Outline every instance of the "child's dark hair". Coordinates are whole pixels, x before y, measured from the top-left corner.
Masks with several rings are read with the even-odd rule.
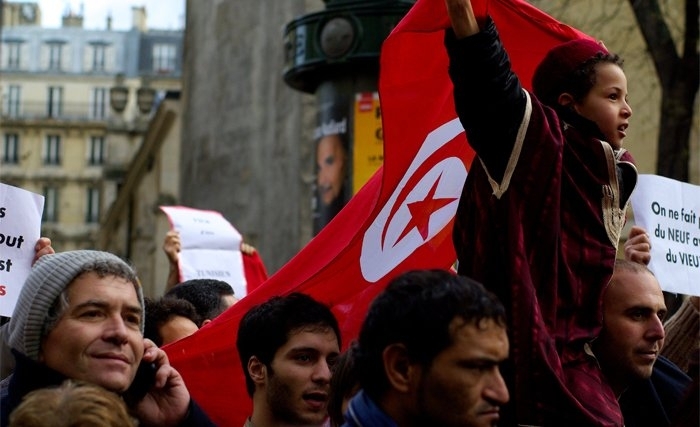
[[[582,100],[596,83],[596,65],[603,63],[610,63],[622,67],[623,61],[619,55],[615,54],[606,54],[598,53],[595,57],[591,58],[583,63],[571,73],[569,77],[565,78],[562,85],[554,96],[556,97],[551,104],[548,101],[542,100],[545,104],[554,105],[558,104],[557,99],[561,93],[567,92],[572,95],[573,99],[578,102]]]
[[[533,92],[542,103],[556,109],[560,106],[558,100],[561,94],[568,93],[577,101],[581,101],[589,92],[596,82],[596,66],[602,63],[611,63],[622,67],[623,62],[619,55],[611,53],[602,45],[595,41],[587,39],[575,39],[557,46],[551,49],[535,70],[532,81]]]

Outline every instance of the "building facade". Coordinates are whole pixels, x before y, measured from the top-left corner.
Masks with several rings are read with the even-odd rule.
[[[111,18],[106,18],[105,30],[85,30],[82,15],[68,12],[64,15],[62,28],[45,28],[40,25],[38,4],[4,2],[3,25],[0,65],[2,102],[0,108],[0,181],[46,196],[41,234],[51,237],[56,251],[97,247],[97,238],[102,216],[115,197],[129,163],[140,145],[158,95],[166,90],[179,90],[182,64],[182,31],[147,30],[144,8],[133,8],[134,26],[128,31],[111,30]],[[117,95],[123,104],[118,112],[111,107]],[[28,11],[31,5],[35,19],[30,21]]]

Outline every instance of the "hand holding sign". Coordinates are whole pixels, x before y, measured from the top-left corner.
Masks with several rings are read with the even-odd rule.
[[[644,228],[635,225],[631,229],[627,240],[624,245],[625,259],[645,265],[648,265],[651,259],[651,240],[648,234]]]
[[[180,249],[167,250],[168,240],[164,247],[171,261],[173,256],[177,256],[181,280],[210,278],[224,281],[230,284],[239,298],[246,296],[246,281],[243,269],[243,262],[240,249],[242,236],[219,212],[195,209],[178,206],[161,206],[162,210],[166,213],[174,230],[178,232],[180,238],[176,243],[171,242],[170,246],[176,246]]]

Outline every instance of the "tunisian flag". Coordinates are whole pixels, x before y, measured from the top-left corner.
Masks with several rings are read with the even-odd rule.
[[[450,269],[456,258],[451,238],[453,220],[467,171],[473,157],[454,109],[452,87],[447,73],[448,59],[443,45],[444,29],[450,26],[443,0],[418,0],[385,41],[381,51],[379,87],[382,110],[385,147],[384,165],[321,233],[266,282],[197,333],[165,348],[171,362],[182,374],[193,397],[218,425],[240,427],[251,412],[251,400],[247,395],[242,367],[235,346],[238,324],[244,312],[274,296],[296,291],[305,293],[331,306],[340,323],[344,349],[357,335],[368,304],[392,277],[409,269],[426,268]],[[472,0],[477,16],[492,15],[515,70],[527,88],[535,67],[552,46],[585,35],[555,20],[521,0]]]

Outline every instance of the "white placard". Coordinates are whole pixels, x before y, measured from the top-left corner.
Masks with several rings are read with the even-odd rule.
[[[655,175],[640,175],[638,185],[631,199],[632,207],[634,211],[635,223],[645,228],[652,242],[651,259],[649,267],[657,277],[663,289],[670,292],[700,296],[700,186],[690,184]]]
[[[183,281],[193,279],[216,279],[229,283],[233,288],[237,298],[241,298],[246,295],[246,283],[240,246],[242,241],[242,235],[219,212],[208,210],[202,210],[179,206],[161,206],[160,208],[165,212],[173,229],[179,232],[181,247],[179,260],[180,276]]]
[[[40,236],[41,220],[44,204],[44,196],[5,184],[0,183],[0,316],[11,316],[23,285],[30,272],[35,253],[35,246]]]

